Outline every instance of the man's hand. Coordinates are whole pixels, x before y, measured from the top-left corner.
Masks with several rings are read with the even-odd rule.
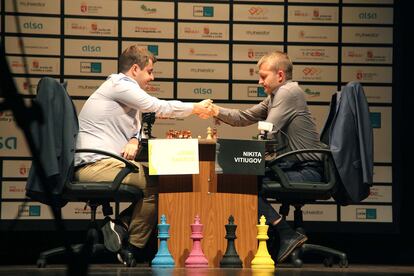
[[[199,116],[199,117],[203,119],[207,119],[212,116],[212,111],[210,108],[210,107],[212,104],[212,100],[208,99],[207,99],[198,103],[194,103],[193,108],[193,114],[195,114]]]
[[[125,145],[121,153],[122,157],[128,160],[134,160],[139,148],[139,142],[137,138],[131,138],[128,143],[128,144]]]
[[[216,105],[211,103],[208,108],[211,115],[212,116],[217,116],[219,113],[219,106]]]

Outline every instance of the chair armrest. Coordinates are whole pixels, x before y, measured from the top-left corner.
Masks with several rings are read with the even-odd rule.
[[[266,162],[266,168],[270,170],[278,176],[280,185],[285,189],[313,190],[317,189],[322,190],[330,190],[335,184],[336,180],[334,166],[335,166],[332,157],[332,152],[328,149],[302,149],[285,153],[280,155],[276,157],[270,161]],[[326,157],[321,159],[324,168],[325,180],[323,183],[316,182],[302,183],[303,182],[290,181],[284,171],[279,167],[277,163],[287,157],[294,155],[302,154],[305,153],[317,153],[321,154]]]
[[[299,149],[301,150],[296,150],[285,153],[284,154],[278,155],[273,159],[267,162],[267,166],[271,166],[285,158],[289,156],[301,154],[306,153],[317,153],[324,154],[330,156],[331,156],[332,152],[328,149]]]
[[[112,182],[111,189],[109,190],[113,191],[117,191],[119,188],[123,180],[127,175],[131,173],[135,173],[139,172],[139,168],[133,163],[126,159],[118,155],[106,151],[88,148],[84,148],[82,149],[76,149],[75,152],[78,153],[86,152],[89,153],[95,153],[107,156],[118,160],[124,163],[125,167],[117,174]]]
[[[138,172],[139,170],[139,169],[135,164],[124,158],[118,155],[114,154],[113,153],[101,150],[86,148],[82,148],[84,149],[76,149],[76,153],[86,152],[91,153],[95,153],[108,156],[116,159],[124,163],[125,163],[125,165],[131,168],[131,172]]]

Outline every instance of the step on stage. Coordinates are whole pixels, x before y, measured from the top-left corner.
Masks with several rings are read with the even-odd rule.
[[[213,276],[217,275],[224,276],[265,276],[269,275],[288,276],[301,276],[332,275],[336,276],[343,275],[349,276],[366,275],[375,276],[384,275],[414,275],[414,266],[365,265],[351,265],[347,268],[340,268],[336,266],[332,267],[325,267],[319,264],[315,264],[305,265],[301,268],[295,268],[288,265],[281,265],[277,266],[274,272],[265,270],[239,269],[222,269],[218,268],[194,269],[179,268],[171,269],[152,269],[147,266],[139,266],[132,268],[127,268],[121,265],[115,264],[94,264],[89,267],[88,275],[122,276],[131,275],[183,276]],[[67,275],[65,265],[52,265],[46,268],[38,268],[34,266],[0,266],[0,276],[54,276]]]

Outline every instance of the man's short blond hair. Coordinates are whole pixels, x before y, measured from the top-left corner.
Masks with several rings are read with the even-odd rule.
[[[151,59],[154,64],[156,61],[156,57],[146,48],[140,47],[137,45],[131,45],[123,51],[119,58],[119,71],[123,73],[127,72],[132,66],[132,65],[137,64],[141,70],[146,67]]]
[[[275,51],[262,57],[258,62],[257,65],[260,69],[260,67],[264,62],[270,63],[272,70],[276,71],[281,70],[285,73],[286,79],[287,80],[291,80],[292,78],[293,65],[292,62],[287,54],[283,52],[279,51]]]

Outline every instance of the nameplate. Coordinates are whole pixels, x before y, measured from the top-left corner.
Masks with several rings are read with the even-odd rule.
[[[258,140],[246,140],[224,139],[218,139],[216,146],[216,161],[215,170],[217,174],[232,174],[255,175],[264,175],[265,169],[265,160],[264,156],[265,150],[265,142]]]
[[[198,143],[198,139],[154,139],[148,141],[148,151],[149,173],[151,175],[171,175],[194,174],[199,174],[199,164]]]

